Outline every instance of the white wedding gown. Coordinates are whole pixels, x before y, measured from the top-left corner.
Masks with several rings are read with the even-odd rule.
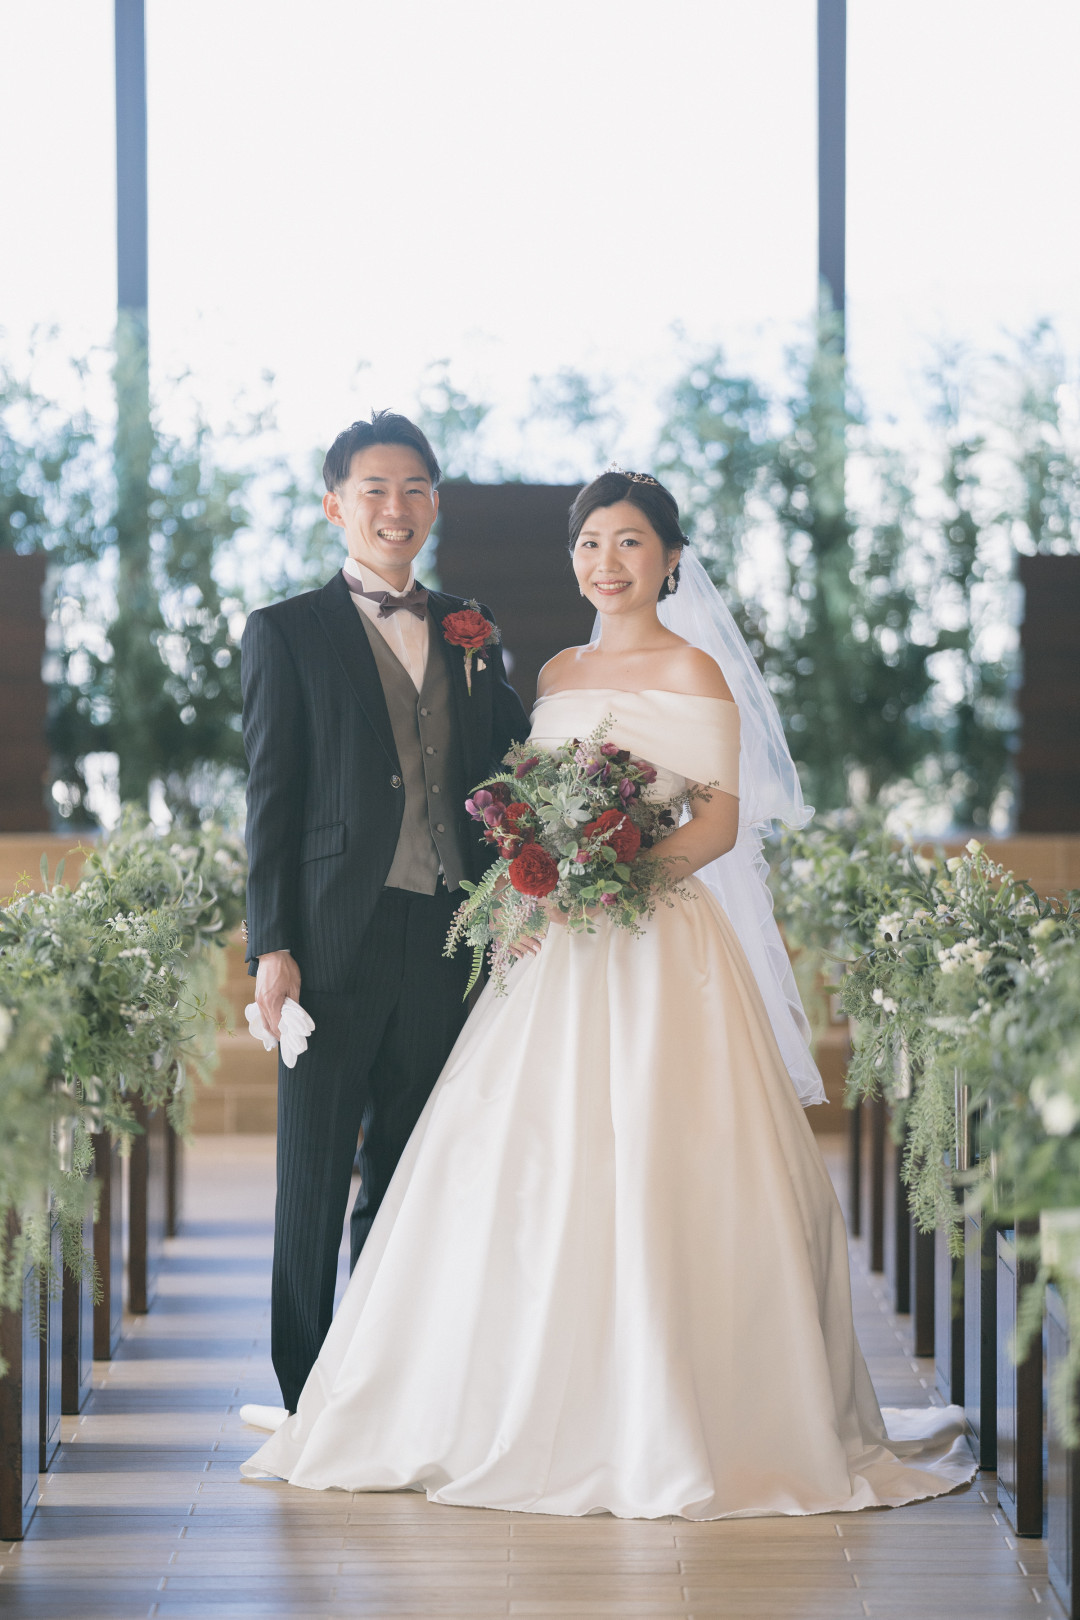
[[[718,902],[691,878],[692,897],[659,907],[640,938],[601,922],[592,936],[551,928],[539,954],[513,966],[505,996],[489,984],[462,1032],[405,1152],[295,1413],[242,1468],[311,1489],[423,1490],[436,1502],[564,1515],[723,1517],[848,1511],[936,1496],[974,1475],[958,1408],[889,1413],[890,1440],[853,1330],[845,1225],[825,1167],[780,1055],[746,959]],[[655,791],[667,795],[689,780],[732,785],[738,757],[737,711],[722,700],[604,690],[559,693],[536,704],[532,737],[541,746],[588,735],[607,714],[615,721],[608,738],[661,768]]]

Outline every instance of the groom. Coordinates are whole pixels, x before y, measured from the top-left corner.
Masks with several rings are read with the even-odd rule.
[[[474,656],[467,676],[464,648],[447,640],[443,621],[466,605],[460,599],[416,586],[412,566],[437,516],[440,467],[423,432],[405,417],[384,410],[340,433],[324,460],[325,516],[343,531],[349,558],[326,586],[252,613],[242,641],[243,729],[247,756],[248,958],[264,1023],[275,1035],[285,997],[297,999],[314,1020],[315,1030],[292,1071],[279,1064],[277,1192],[272,1292],[272,1356],[285,1404],[292,1412],[331,1321],[338,1248],[359,1135],[361,1188],[350,1219],[354,1265],[394,1170],[463,1021],[469,954],[441,955],[463,879],[477,879],[490,856],[463,808],[468,789],[491,773],[512,741],[526,737],[528,724],[495,645]]]

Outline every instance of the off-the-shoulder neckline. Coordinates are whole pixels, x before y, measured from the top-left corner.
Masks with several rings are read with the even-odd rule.
[[[659,688],[649,688],[633,691],[628,689],[597,687],[586,687],[582,688],[565,688],[539,696],[534,700],[538,703],[559,697],[593,692],[609,694],[613,693],[622,696],[637,696],[660,695],[676,697],[686,701],[703,701],[725,703],[737,708],[734,699],[720,698],[704,695],[687,694]]]

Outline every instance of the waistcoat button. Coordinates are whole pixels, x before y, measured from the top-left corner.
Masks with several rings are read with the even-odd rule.
[[[431,745],[427,745],[425,751],[427,755],[432,755],[436,752],[435,748]]]
[[[420,711],[421,717],[428,717],[430,712],[426,707],[421,707]]]
[[[444,825],[440,823],[441,824],[436,824],[436,831],[441,834],[445,831]]]
[[[391,786],[396,789],[401,787],[402,783],[401,778],[395,774],[391,778]]]
[[[432,785],[431,792],[436,794],[440,793],[441,790],[439,785]]]

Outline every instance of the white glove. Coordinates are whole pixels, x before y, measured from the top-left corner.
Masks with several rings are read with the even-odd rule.
[[[308,1036],[314,1031],[315,1023],[294,998],[288,997],[284,1002],[279,1019],[282,1061],[290,1069],[295,1067],[298,1056],[308,1048]],[[262,1042],[266,1051],[272,1051],[279,1043],[267,1030],[256,1002],[244,1008],[251,1035]]]
[[[242,1422],[256,1428],[274,1432],[286,1422],[289,1414],[286,1408],[255,1404],[245,1404],[240,1407],[239,1417]]]

